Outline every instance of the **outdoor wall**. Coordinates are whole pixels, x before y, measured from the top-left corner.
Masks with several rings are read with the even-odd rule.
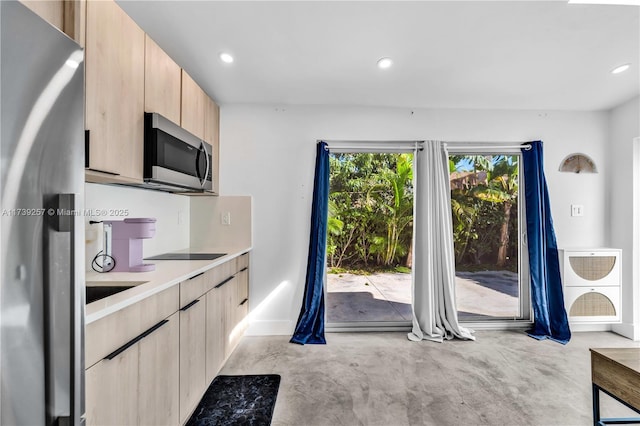
[[[482,110],[449,110],[306,106],[270,106],[226,105],[221,110],[221,167],[220,182],[223,195],[253,195],[253,243],[251,285],[251,321],[250,334],[288,334],[292,332],[299,313],[303,293],[307,258],[316,143],[317,139],[336,140],[419,140],[438,139],[446,141],[518,141],[543,140],[545,144],[545,165],[559,247],[583,247],[602,246],[607,242],[606,207],[608,200],[606,187],[607,165],[608,116],[606,112],[508,111]],[[577,175],[557,172],[561,160],[574,151],[586,153],[596,162],[600,173]],[[583,204],[584,217],[570,217],[570,204]]]
[[[634,186],[634,168],[636,174],[640,172],[640,160],[638,150],[634,150],[633,138],[640,137],[640,97],[636,97],[609,112],[608,156],[609,166],[607,205],[611,206],[608,213],[608,232],[610,236],[609,245],[623,250],[622,264],[623,268],[622,275],[623,286],[622,291],[622,324],[614,327],[615,331],[635,340],[640,340],[640,277],[638,271],[640,253],[634,250],[634,238],[639,238],[640,213],[639,208],[640,186]]]

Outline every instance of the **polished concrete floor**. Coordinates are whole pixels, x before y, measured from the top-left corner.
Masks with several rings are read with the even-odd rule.
[[[405,333],[327,333],[327,345],[298,345],[288,343],[288,336],[245,337],[227,362],[220,374],[280,374],[282,378],[272,425],[385,425],[390,426],[413,425],[593,425],[591,417],[590,347],[640,347],[640,342],[633,342],[612,333],[575,333],[570,343],[565,346],[549,341],[536,341],[520,331],[477,331],[477,341],[450,341],[442,343],[408,341]],[[634,416],[633,412],[608,397],[602,397],[602,416]]]

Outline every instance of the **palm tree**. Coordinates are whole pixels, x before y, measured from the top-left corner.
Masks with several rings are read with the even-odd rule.
[[[413,171],[412,156],[408,154],[400,154],[397,158],[395,170],[389,169],[383,170],[380,175],[380,180],[384,182],[374,186],[370,190],[367,198],[374,197],[386,214],[386,237],[378,236],[374,241],[376,250],[381,258],[381,263],[387,266],[392,264],[398,255],[408,254],[406,250],[402,253],[400,252],[403,247],[400,240],[403,232],[413,221],[413,197],[409,189],[412,183]]]
[[[488,183],[486,187],[477,187],[476,196],[480,199],[494,203],[501,203],[503,208],[503,217],[500,229],[499,243],[496,263],[498,267],[502,267],[506,264],[507,252],[509,241],[509,226],[511,214],[511,210],[518,197],[518,165],[514,156],[505,156],[503,155],[498,157],[493,166],[488,172]]]

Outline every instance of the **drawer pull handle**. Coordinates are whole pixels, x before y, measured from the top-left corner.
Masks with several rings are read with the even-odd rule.
[[[247,268],[249,267],[244,267],[244,268],[239,271],[239,272],[243,272],[249,269]]]
[[[194,300],[179,310],[181,311],[185,311],[189,309],[200,301],[201,300],[198,299]]]
[[[111,360],[132,346],[158,329],[170,321],[165,319],[147,330],[138,336],[128,342],[105,357],[103,360]]]
[[[225,284],[230,281],[234,278],[235,278],[235,275],[234,275],[227,278],[213,288],[219,288]]]
[[[203,272],[201,273],[200,273],[189,278],[187,279],[190,280],[194,279],[204,274],[204,272]]]
[[[248,255],[249,252],[244,252],[246,253],[241,254],[241,256],[245,256]]]
[[[238,305],[240,306],[244,305],[247,301],[248,303],[248,298],[246,298]]]

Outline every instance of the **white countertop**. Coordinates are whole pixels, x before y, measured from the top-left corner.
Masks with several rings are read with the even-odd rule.
[[[147,261],[156,265],[155,271],[137,273],[133,272],[116,272],[100,273],[92,271],[87,272],[85,278],[87,282],[139,282],[143,281],[144,283],[86,305],[85,320],[86,325],[155,294],[160,292],[189,278],[235,258],[251,250],[252,247],[213,247],[207,248],[176,250],[175,253],[227,253],[226,255],[213,260],[157,260]]]

